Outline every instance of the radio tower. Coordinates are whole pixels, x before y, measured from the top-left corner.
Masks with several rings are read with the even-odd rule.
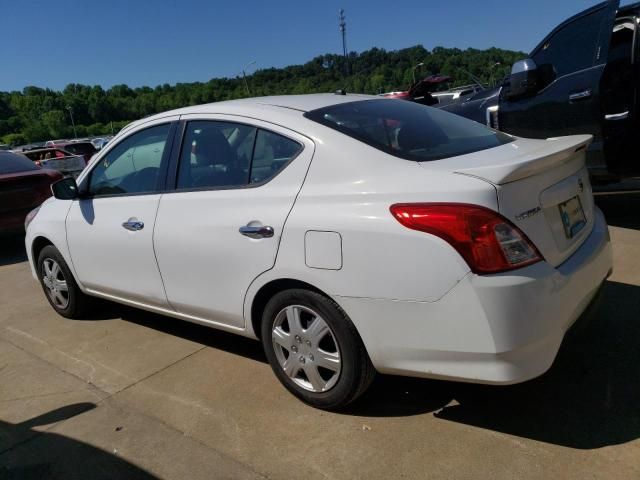
[[[339,28],[341,33],[342,39],[343,53],[345,68],[345,73],[347,76],[349,71],[348,66],[347,52],[346,39],[346,19],[344,13],[344,9],[339,9]]]

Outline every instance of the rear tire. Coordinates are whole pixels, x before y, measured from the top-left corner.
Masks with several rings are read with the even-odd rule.
[[[57,313],[64,317],[73,319],[82,318],[87,312],[90,306],[91,298],[82,292],[76,282],[65,260],[58,250],[53,245],[48,245],[43,248],[38,256],[37,267],[38,276],[46,298]]]
[[[342,408],[355,400],[364,393],[374,379],[376,373],[356,328],[342,309],[330,299],[316,292],[300,289],[293,289],[277,293],[267,304],[262,315],[261,336],[265,353],[275,374],[280,381],[292,394],[313,407],[329,410]]]

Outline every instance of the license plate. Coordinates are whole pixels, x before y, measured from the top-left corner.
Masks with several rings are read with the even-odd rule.
[[[566,237],[570,239],[574,237],[583,229],[586,224],[586,219],[579,197],[576,196],[558,205]]]

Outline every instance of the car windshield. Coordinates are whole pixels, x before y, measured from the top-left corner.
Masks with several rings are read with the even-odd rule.
[[[0,151],[0,175],[28,171],[37,170],[38,168],[32,161],[22,155],[6,151]]]
[[[421,162],[437,160],[466,154],[500,146],[513,141],[513,137],[493,130],[481,124],[444,111],[404,100],[374,99],[335,105],[307,112],[304,116],[397,157]]]

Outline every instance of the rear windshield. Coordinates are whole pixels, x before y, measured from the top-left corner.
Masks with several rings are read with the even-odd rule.
[[[93,144],[89,143],[77,143],[75,144],[69,144],[64,147],[68,152],[79,155],[92,154],[97,151]]]
[[[22,155],[0,150],[0,175],[26,171],[37,170],[38,168],[32,161]]]
[[[512,142],[513,138],[505,134],[493,130],[481,124],[444,111],[404,100],[375,99],[335,105],[307,112],[304,116],[397,157],[422,162],[462,155],[503,145]]]

